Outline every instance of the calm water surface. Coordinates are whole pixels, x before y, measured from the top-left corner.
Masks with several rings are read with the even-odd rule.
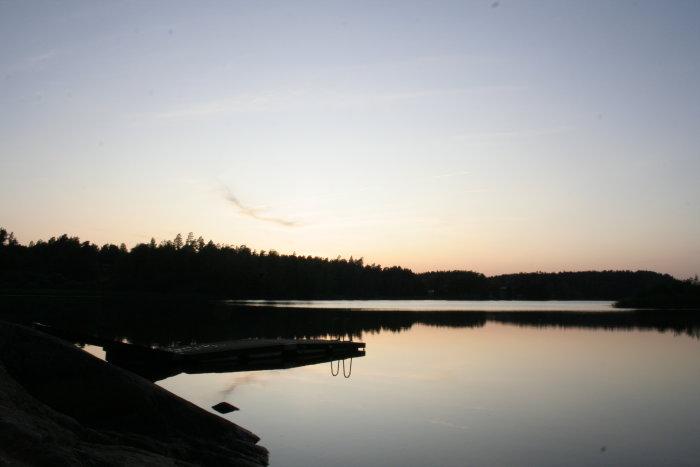
[[[650,330],[521,325],[490,321],[479,325],[443,326],[417,323],[403,330],[373,330],[360,336],[367,345],[366,356],[332,366],[328,363],[286,370],[173,376],[158,384],[205,408],[226,400],[242,410],[224,416],[261,436],[260,444],[270,449],[272,466],[402,466],[605,465],[617,466],[696,465],[700,464],[700,341],[697,336]],[[592,312],[604,303],[589,303]]]
[[[318,300],[308,301],[300,300],[280,301],[258,300],[247,300],[243,301],[230,301],[230,303],[251,306],[312,309],[335,309],[381,311],[513,311],[614,311],[613,302],[607,301],[560,301],[556,300],[544,301],[490,300],[469,301],[453,300]]]

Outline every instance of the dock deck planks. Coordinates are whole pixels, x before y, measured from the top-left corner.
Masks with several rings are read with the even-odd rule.
[[[245,339],[231,341],[208,343],[179,347],[163,348],[159,350],[172,353],[182,358],[212,357],[226,355],[240,355],[253,356],[257,354],[284,353],[305,353],[314,352],[331,354],[364,349],[366,345],[362,342],[331,340],[307,339]]]

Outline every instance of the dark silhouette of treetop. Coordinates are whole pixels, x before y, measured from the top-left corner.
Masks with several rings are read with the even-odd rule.
[[[696,280],[683,283],[666,274],[647,271],[599,271],[507,274],[489,277],[477,272],[460,270],[419,273],[397,266],[385,267],[375,264],[365,264],[364,259],[325,258],[292,254],[282,254],[273,249],[254,251],[244,245],[218,244],[189,232],[185,238],[179,232],[173,239],[158,242],[153,238],[147,243],[139,243],[130,250],[124,244],[99,246],[65,234],[25,246],[18,243],[13,234],[2,228],[0,232],[0,289],[49,289],[90,290],[102,292],[183,293],[234,299],[384,299],[413,298],[427,299],[520,299],[524,300],[577,299],[617,300],[637,294],[641,291],[685,287],[692,291],[700,288]]]

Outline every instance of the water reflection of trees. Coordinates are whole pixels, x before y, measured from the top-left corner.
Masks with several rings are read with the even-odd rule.
[[[672,332],[679,335],[683,334],[700,339],[700,310],[634,310],[636,311],[590,312],[510,312],[489,313],[487,320],[493,322],[497,322],[529,327],[587,328],[592,329],[619,330],[646,330],[662,332]]]
[[[248,338],[349,338],[359,340],[367,333],[402,332],[416,325],[459,328],[466,327],[480,327],[490,322],[522,326],[626,330],[652,330],[687,335],[700,339],[700,311],[541,312],[384,311],[333,310],[315,309],[229,306],[219,303],[155,301],[84,299],[83,300],[54,298],[6,307],[3,317],[22,322],[36,321],[77,332],[144,345],[165,346]]]

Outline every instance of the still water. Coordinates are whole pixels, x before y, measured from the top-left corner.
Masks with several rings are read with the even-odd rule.
[[[261,436],[260,444],[269,449],[272,466],[501,466],[518,465],[547,466],[619,466],[698,465],[700,461],[700,342],[696,328],[686,333],[665,325],[618,325],[614,310],[609,317],[579,320],[536,317],[511,321],[494,312],[475,319],[410,319],[399,326],[361,326],[352,338],[366,342],[366,357],[283,370],[188,375],[182,374],[162,380],[158,384],[206,409],[225,400],[241,410],[224,416]],[[588,304],[598,317],[600,303]],[[538,309],[548,312],[550,302]]]
[[[525,311],[613,311],[613,303],[609,301],[564,301],[560,300],[538,301],[494,300],[467,301],[457,300],[300,300],[280,301],[258,300],[227,301],[233,305],[267,307],[314,309],[333,309],[379,311]]]

